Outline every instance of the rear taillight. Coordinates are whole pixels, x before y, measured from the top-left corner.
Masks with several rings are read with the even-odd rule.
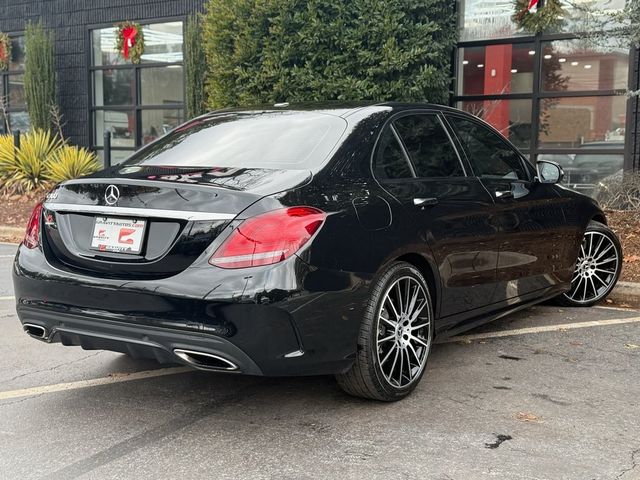
[[[23,243],[27,248],[32,249],[38,247],[39,243],[40,231],[40,219],[42,212],[43,207],[41,203],[38,203],[35,207],[28,222],[24,239]]]
[[[307,243],[318,230],[326,219],[326,214],[317,209],[309,207],[292,207],[273,211],[245,220],[216,251],[209,261],[213,265],[228,269],[234,269],[273,264],[285,260],[294,254]]]

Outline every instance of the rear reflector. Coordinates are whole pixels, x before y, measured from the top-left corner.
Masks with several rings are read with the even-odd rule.
[[[32,249],[38,247],[39,243],[40,233],[40,219],[43,207],[41,202],[35,206],[28,223],[23,243],[27,248]]]
[[[296,253],[309,241],[322,225],[326,218],[326,213],[311,207],[292,207],[273,211],[245,220],[216,251],[209,261],[213,265],[228,269],[234,269],[273,264],[282,261]]]

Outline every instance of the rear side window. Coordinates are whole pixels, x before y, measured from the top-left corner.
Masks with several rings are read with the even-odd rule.
[[[394,134],[392,128],[386,128],[381,137],[379,142],[374,164],[374,173],[376,177],[381,180],[392,180],[397,179],[414,178],[406,156],[403,151]]]
[[[416,175],[423,178],[438,177],[456,177],[465,175],[464,171],[456,152],[443,126],[435,115],[422,114],[403,117],[395,121],[395,127],[404,144],[416,170]]]
[[[339,117],[322,113],[293,111],[269,112],[256,111],[239,113],[232,112],[196,119],[181,126],[135,153],[124,165],[159,166],[261,168],[270,169],[300,169],[307,170],[321,166],[340,140],[346,128],[346,121]]]
[[[512,148],[497,134],[479,123],[457,117],[447,117],[464,147],[477,176],[485,178],[514,179],[529,179],[519,153]]]

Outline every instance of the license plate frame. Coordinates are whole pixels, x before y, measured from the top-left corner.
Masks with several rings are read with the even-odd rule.
[[[104,253],[114,253],[132,255],[140,255],[143,249],[145,236],[148,221],[135,218],[112,217],[98,216],[94,218],[90,249]]]

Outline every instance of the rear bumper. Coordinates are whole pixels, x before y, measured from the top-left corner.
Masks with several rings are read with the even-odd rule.
[[[127,353],[134,357],[153,358],[164,363],[184,363],[200,368],[174,353],[176,349],[200,352],[220,358],[238,367],[232,371],[254,375],[277,376],[333,374],[347,370],[355,357],[362,307],[368,291],[368,281],[352,273],[313,269],[296,255],[277,265],[235,271],[223,270],[208,266],[193,266],[170,278],[129,281],[98,278],[61,270],[47,262],[42,250],[21,247],[14,263],[13,276],[18,315],[23,325],[29,324],[46,329],[45,341],[81,346],[86,349],[104,349]]]
[[[252,375],[263,375],[262,371],[250,357],[228,340],[210,335],[178,331],[164,328],[130,325],[103,319],[58,312],[54,315],[42,309],[23,307],[18,307],[19,316],[27,332],[27,327],[39,326],[45,329],[40,336],[40,330],[34,330],[32,336],[48,343],[59,343],[70,346],[79,346],[87,350],[109,350],[127,354],[134,358],[154,359],[161,363],[183,363],[196,368],[211,370],[227,371]],[[200,352],[227,362],[216,367],[214,363],[207,365],[187,361],[184,356],[178,355],[176,351]]]

